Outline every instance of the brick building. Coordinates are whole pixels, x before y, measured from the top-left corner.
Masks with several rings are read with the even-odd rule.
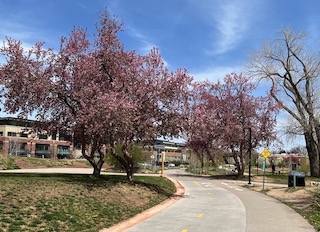
[[[160,140],[156,140],[154,147],[156,160],[158,163],[161,162],[162,158],[163,152],[165,152],[165,161],[170,161],[168,162],[176,161],[185,162],[189,160],[190,158],[190,154],[187,154],[184,144],[166,141]]]
[[[25,156],[43,158],[62,158],[71,157],[73,148],[71,140],[72,137],[62,132],[51,135],[45,131],[34,131],[34,126],[37,122],[32,120],[28,120],[9,117],[0,118],[0,154],[9,155]]]

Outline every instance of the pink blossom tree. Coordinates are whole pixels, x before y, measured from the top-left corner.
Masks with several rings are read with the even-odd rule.
[[[207,82],[198,84],[200,89],[197,93],[196,101],[193,101],[191,120],[189,134],[189,144],[193,144],[197,141],[207,146],[212,152],[212,149],[225,149],[230,151],[237,167],[239,176],[243,174],[245,166],[245,155],[248,150],[249,141],[248,128],[251,128],[252,134],[252,138],[251,142],[252,148],[268,143],[276,138],[275,129],[278,107],[276,103],[272,100],[271,96],[254,96],[253,91],[257,89],[257,85],[253,83],[250,79],[242,75],[231,74],[224,77],[224,82],[220,82],[213,84]]]
[[[72,132],[76,140],[81,146],[83,156],[90,162],[94,169],[93,174],[97,178],[100,174],[106,152],[111,153],[123,166],[127,173],[128,180],[132,180],[134,162],[129,152],[131,144],[143,140],[153,140],[158,136],[177,136],[182,130],[182,125],[185,112],[183,107],[188,97],[189,87],[191,80],[186,70],[178,70],[172,73],[165,66],[158,51],[154,49],[148,54],[144,56],[137,54],[133,51],[126,51],[117,36],[122,24],[105,12],[101,18],[93,44],[85,30],[76,27],[71,33],[69,37],[62,37],[59,52],[43,48],[43,43],[38,43],[30,50],[24,52],[21,42],[13,39],[7,39],[0,51],[7,59],[6,63],[0,67],[0,77],[5,109],[9,113],[19,113],[22,118],[36,111],[36,118],[45,123],[50,130],[68,130]],[[115,144],[120,144],[124,155],[120,156],[115,149]],[[94,156],[97,151],[100,157]]]
[[[203,161],[205,156],[210,157],[210,158],[214,156],[214,150],[219,147],[219,138],[221,131],[219,131],[220,120],[217,116],[218,111],[217,107],[218,103],[218,98],[215,97],[212,92],[213,88],[212,84],[208,82],[203,82],[199,83],[194,83],[192,91],[191,103],[189,109],[190,114],[188,118],[189,119],[189,123],[186,131],[188,136],[187,145],[190,148],[195,152],[200,159],[202,171],[204,165]]]

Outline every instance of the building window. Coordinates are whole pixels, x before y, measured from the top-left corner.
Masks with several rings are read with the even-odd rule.
[[[28,136],[29,135],[25,133],[21,133],[20,136],[21,137],[27,138]]]
[[[49,149],[49,145],[47,144],[36,144],[36,150],[43,151],[48,151]]]
[[[57,158],[59,159],[63,159],[67,158],[71,156],[71,151],[69,149],[71,148],[68,146],[58,146]]]
[[[20,149],[22,150],[26,150],[27,148],[27,143],[20,143]]]
[[[39,139],[48,139],[48,135],[44,134],[39,134]]]
[[[15,137],[17,136],[17,133],[15,132],[8,132],[8,134],[7,132],[8,136]]]
[[[61,151],[69,151],[69,146],[58,146],[58,150]]]
[[[40,158],[50,158],[51,156],[51,152],[49,148],[51,146],[48,144],[36,144],[36,146],[35,157]]]
[[[3,136],[3,132],[1,130],[0,132],[0,136]]]
[[[13,155],[26,156],[27,156],[27,148],[26,150],[27,143],[20,143],[16,141],[10,141],[9,144],[9,154]]]
[[[70,134],[66,132],[61,131],[60,133],[59,131],[59,141],[71,141],[72,137],[71,134]]]

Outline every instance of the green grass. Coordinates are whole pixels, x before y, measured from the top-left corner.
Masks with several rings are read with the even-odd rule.
[[[103,176],[99,179],[93,179],[86,175],[48,174],[16,174],[0,173],[0,231],[99,231],[100,229],[109,227],[133,216],[167,199],[175,192],[174,184],[165,178],[159,177],[135,177],[135,182],[131,184],[127,182],[125,176]]]
[[[20,168],[17,164],[16,166],[16,161],[23,161],[24,163],[28,163],[34,166],[35,167],[66,167],[71,166],[76,163],[81,163],[89,167],[91,167],[91,166],[87,160],[83,159],[84,160],[63,159],[59,159],[39,158],[33,158],[16,156],[4,155],[0,155],[0,170],[5,169],[3,170],[16,169],[20,169]]]
[[[316,194],[316,199],[315,197],[314,203],[312,207],[312,210],[308,211],[309,212],[304,212],[302,213],[306,219],[308,219],[311,224],[314,225],[315,229],[318,231],[320,231],[320,189]]]
[[[61,159],[57,159],[39,158],[32,158],[18,157],[15,159],[22,159],[22,160],[35,166],[52,167],[63,167],[72,165],[73,162],[82,162],[90,166],[90,164],[85,160],[81,160],[74,161],[76,160]]]
[[[15,169],[19,169],[19,167],[15,164],[15,160],[12,156],[4,155],[0,155],[0,170],[3,169],[8,170]]]

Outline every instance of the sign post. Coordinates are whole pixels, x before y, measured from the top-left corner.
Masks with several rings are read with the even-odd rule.
[[[263,175],[263,187],[262,191],[264,191],[265,181],[265,173],[266,163],[266,159],[265,157],[262,165]]]
[[[266,164],[266,160],[271,154],[269,150],[265,149],[264,149],[261,154],[264,158],[262,169],[263,169],[263,187],[262,191],[264,191],[265,179],[265,172]]]
[[[162,152],[161,155],[162,160],[161,171],[161,175],[163,178],[164,174],[164,166],[165,156],[165,152]]]
[[[297,168],[297,164],[296,163],[292,163],[291,166],[291,174],[293,174],[293,186],[295,189],[296,185],[296,178]]]

